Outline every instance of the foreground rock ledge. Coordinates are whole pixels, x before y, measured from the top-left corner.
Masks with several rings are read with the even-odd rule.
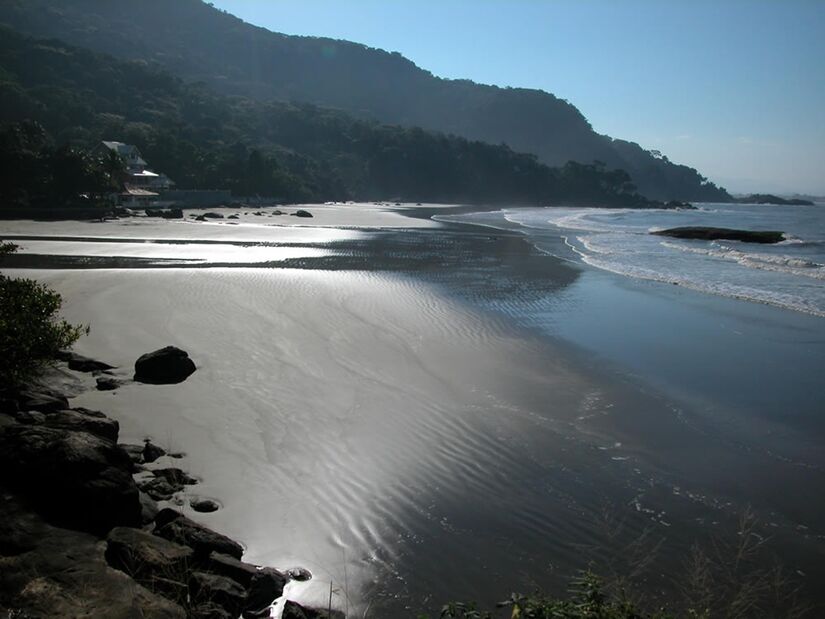
[[[774,244],[785,240],[784,234],[779,231],[753,231],[723,228],[705,227],[678,227],[652,232],[651,234],[682,239],[715,240],[732,240],[749,243]]]
[[[153,384],[176,384],[182,382],[196,370],[196,366],[185,351],[173,346],[168,346],[140,356],[135,363],[135,371],[134,380],[139,382]]]

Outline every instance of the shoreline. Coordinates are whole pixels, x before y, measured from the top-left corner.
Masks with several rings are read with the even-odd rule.
[[[333,242],[349,244],[341,266],[350,267],[336,271],[242,268],[236,263],[211,269],[145,270],[115,271],[52,271],[48,281],[63,282],[70,305],[81,304],[70,309],[79,318],[84,311],[81,306],[90,303],[98,308],[92,321],[94,346],[81,350],[99,358],[124,349],[127,338],[118,330],[136,331],[144,338],[158,337],[152,330],[162,327],[177,336],[196,339],[204,334],[216,334],[219,350],[238,345],[253,346],[251,335],[239,339],[220,332],[239,328],[243,322],[253,321],[262,333],[278,333],[274,345],[278,352],[268,363],[252,363],[250,378],[240,381],[231,365],[222,366],[215,357],[215,351],[201,346],[198,355],[209,360],[210,382],[220,381],[231,386],[239,398],[246,390],[264,389],[285,426],[271,429],[273,438],[286,430],[288,436],[275,441],[270,447],[276,459],[285,458],[291,471],[314,481],[320,492],[330,492],[330,497],[308,495],[306,505],[325,505],[334,512],[336,502],[341,508],[354,509],[352,498],[373,496],[352,480],[338,478],[327,466],[341,466],[356,478],[370,479],[374,473],[359,469],[354,459],[340,460],[346,452],[362,453],[358,448],[375,449],[374,445],[363,441],[359,431],[374,439],[396,434],[398,425],[405,429],[407,441],[421,431],[428,437],[426,444],[446,445],[447,436],[459,441],[455,455],[447,451],[430,452],[423,444],[418,445],[418,456],[426,462],[408,466],[421,469],[425,485],[410,484],[418,495],[397,491],[394,483],[380,484],[393,500],[387,503],[379,501],[375,506],[382,518],[364,512],[368,535],[352,523],[340,531],[340,524],[313,527],[333,532],[328,557],[334,557],[333,548],[346,548],[348,555],[366,539],[366,548],[383,549],[373,559],[351,558],[351,583],[357,582],[359,571],[366,575],[387,570],[400,558],[423,569],[412,570],[422,581],[400,596],[409,604],[418,599],[416,591],[443,591],[438,578],[420,573],[431,559],[416,558],[415,546],[385,539],[380,527],[397,522],[403,535],[430,536],[428,518],[420,519],[398,508],[403,505],[410,509],[421,502],[411,498],[432,495],[436,507],[433,514],[443,513],[460,531],[451,533],[446,529],[439,543],[463,558],[448,567],[455,574],[449,598],[438,598],[437,602],[464,597],[458,592],[488,590],[491,594],[500,595],[493,587],[504,587],[534,579],[561,590],[570,574],[538,567],[526,556],[511,557],[509,567],[474,582],[465,581],[457,572],[468,557],[466,549],[454,544],[470,544],[470,539],[461,530],[498,532],[512,543],[529,532],[529,536],[563,535],[569,543],[591,543],[600,537],[586,524],[574,525],[573,513],[579,514],[578,518],[588,518],[600,510],[596,495],[603,493],[618,506],[630,501],[632,529],[641,531],[648,522],[671,538],[674,528],[687,526],[699,531],[688,521],[704,513],[724,514],[725,507],[713,507],[713,496],[698,500],[684,498],[691,484],[672,480],[671,462],[662,458],[665,444],[677,450],[687,430],[671,422],[673,412],[659,419],[656,413],[668,410],[669,402],[639,396],[634,381],[623,387],[621,377],[609,379],[599,368],[601,363],[582,351],[571,357],[571,350],[534,339],[530,329],[516,328],[506,315],[477,316],[479,301],[503,303],[517,290],[534,290],[535,300],[548,296],[564,297],[569,289],[578,289],[584,281],[579,270],[568,265],[548,270],[548,261],[537,258],[527,242],[515,235],[499,234],[491,235],[489,231],[451,230],[447,227],[436,232],[410,233],[371,231],[368,238]],[[154,414],[154,421],[139,413],[145,408],[171,412],[189,418],[190,430],[209,436],[208,429],[249,434],[253,427],[260,432],[264,411],[250,408],[251,418],[238,413],[238,403],[247,406],[247,400],[227,398],[207,389],[211,396],[186,394],[185,412],[180,410],[180,403],[165,396],[151,401],[123,402],[122,396],[108,396],[122,411],[118,416],[126,432],[164,435],[162,430],[139,430],[149,422],[159,428],[170,421],[161,414]],[[472,467],[480,467],[496,485],[501,481],[496,471],[501,466],[534,491],[562,492],[570,497],[573,511],[544,523],[535,519],[547,506],[526,495],[518,498],[516,504],[526,510],[525,515],[502,520],[483,509],[477,517],[493,520],[482,527],[446,494],[433,490],[435,481],[474,504],[480,491]],[[194,325],[186,325],[173,317],[181,310],[174,291],[193,277],[204,285],[176,291],[178,295],[196,293],[193,299],[207,299],[206,291],[229,296],[255,282],[255,291],[263,287],[276,295],[248,302],[233,300],[227,311],[211,317],[208,309],[192,305]],[[359,388],[375,397],[376,377],[402,375],[411,385],[433,385],[411,391],[416,399],[429,391],[438,394],[431,403],[456,402],[454,409],[439,408],[435,416],[427,407],[411,409],[409,404],[385,393],[381,402],[372,402],[356,396]],[[147,321],[127,322],[121,320],[135,311],[135,302],[142,298],[133,287],[141,282],[159,298],[152,304],[161,309],[150,313],[172,323],[151,325]],[[488,393],[483,399],[459,386],[460,396],[444,390],[444,382],[418,374],[418,367],[433,367],[459,385],[463,383],[455,373],[460,364],[469,364],[464,381]],[[373,341],[376,327],[382,327],[387,319],[398,328],[386,331],[386,339],[379,340],[391,356],[366,356],[359,348],[358,341]],[[577,554],[555,540],[541,541],[535,537],[536,554],[561,558],[560,563],[570,565]],[[350,396],[343,399],[351,411],[336,411],[330,399],[313,401],[320,379],[324,387]],[[222,407],[233,412],[233,420],[241,429],[197,417],[197,409],[210,410]],[[221,486],[231,487],[233,480],[250,475],[248,470],[237,468],[220,473],[218,480],[204,469],[202,476]],[[490,290],[489,272],[503,266],[513,280],[513,289]],[[306,424],[304,410],[313,410],[330,416],[325,423],[331,423],[337,434],[330,436],[330,430],[321,425],[313,425],[305,431],[296,422]],[[252,501],[244,514],[238,505],[233,520],[254,524],[254,514],[266,509],[260,502]],[[599,491],[594,496],[564,470],[572,467],[588,479],[599,480]],[[631,439],[643,429],[652,433],[663,445],[633,444]],[[364,599],[381,594],[387,585],[371,583],[367,576],[363,585]],[[410,447],[393,443],[394,449],[386,452],[387,461],[376,466],[385,467]],[[485,256],[492,256],[490,264],[454,272],[454,266],[480,260]],[[465,489],[459,491],[447,473],[457,471],[466,476]],[[307,260],[306,265],[326,265],[342,258],[334,255],[328,258]],[[311,460],[305,460],[308,453],[290,448],[291,441],[310,446]],[[250,546],[267,543],[267,534],[254,534]],[[341,351],[325,361],[331,350],[323,337],[329,338]],[[515,448],[527,462],[514,461],[505,453]],[[445,357],[436,356],[426,361],[419,355],[441,349]],[[674,485],[682,487],[683,499],[668,497]],[[308,381],[293,386],[296,372],[305,372]],[[474,560],[488,562],[495,554],[480,552]],[[554,481],[543,491],[535,485],[539,479]],[[723,446],[711,444],[713,457],[721,457]],[[557,451],[562,447],[570,453],[566,457],[557,452],[551,457],[545,450]],[[252,358],[265,353],[265,348],[252,347]],[[491,355],[499,362],[479,363],[484,355]],[[303,496],[296,485],[285,496]],[[793,527],[782,524],[781,537],[785,538]],[[619,432],[624,436],[621,448],[613,445]],[[512,367],[502,372],[502,359],[508,359]],[[342,370],[341,378],[328,383],[332,375]],[[292,518],[307,517],[299,508]],[[641,463],[644,477],[633,472]],[[368,416],[356,411],[365,407],[370,408]],[[348,291],[344,294],[333,294],[340,286]],[[101,338],[95,334],[95,329],[107,331]],[[126,295],[122,302],[112,303],[119,295]],[[103,395],[92,394],[89,404]],[[506,414],[507,425],[496,416]],[[190,279],[184,280],[178,277],[191,272]],[[446,300],[448,290],[453,290],[452,300]],[[239,434],[236,448],[245,441]],[[344,440],[345,451],[335,444]],[[345,578],[340,574],[332,579],[339,582]],[[556,381],[551,389],[548,382],[554,376]],[[219,497],[228,508],[232,502]],[[648,491],[640,491],[647,484],[652,484]],[[287,519],[287,526],[294,526],[294,520]],[[202,475],[197,465],[192,473]],[[409,348],[401,347],[404,341],[410,342]],[[518,568],[520,558],[528,562]],[[161,276],[157,282],[151,281],[154,275]],[[384,427],[388,432],[378,432],[377,427]],[[462,409],[474,401],[474,408]],[[739,456],[734,452],[730,457],[735,461]],[[278,312],[287,312],[282,321]],[[426,338],[416,344],[416,336]],[[685,472],[696,471],[693,464]],[[328,465],[323,462],[334,453]],[[426,287],[414,282],[427,281]],[[375,453],[366,458],[374,462]],[[355,382],[350,386],[344,376]],[[329,559],[332,565],[341,559]],[[639,409],[650,412],[641,416]],[[458,425],[449,429],[447,422]],[[499,505],[506,514],[508,507]],[[275,502],[275,513],[281,513]],[[244,530],[242,523],[235,530]],[[308,539],[309,547],[316,543]],[[183,348],[194,349],[186,343]]]

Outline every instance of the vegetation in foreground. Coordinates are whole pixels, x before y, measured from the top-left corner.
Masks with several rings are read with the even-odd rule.
[[[30,279],[13,278],[0,274],[0,351],[0,384],[5,388],[19,387],[31,379],[57,356],[58,352],[71,346],[88,328],[70,324],[57,316],[63,302],[61,296],[46,286]],[[0,243],[0,256],[12,252],[17,248],[12,243]]]

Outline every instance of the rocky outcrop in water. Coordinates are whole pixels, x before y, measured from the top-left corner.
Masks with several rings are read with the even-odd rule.
[[[196,370],[196,366],[185,351],[173,346],[168,346],[161,349],[142,355],[135,363],[134,381],[153,384],[174,384],[182,382]]]
[[[708,227],[679,227],[659,231],[655,231],[650,234],[683,239],[714,240],[732,240],[750,243],[773,244],[784,240],[783,232],[776,231],[752,231],[735,229]]]

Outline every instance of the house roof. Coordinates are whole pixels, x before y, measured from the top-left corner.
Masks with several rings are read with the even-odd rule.
[[[131,163],[146,165],[147,163],[142,157],[136,146],[115,141],[103,141],[102,144],[107,148],[115,152],[126,159]]]

